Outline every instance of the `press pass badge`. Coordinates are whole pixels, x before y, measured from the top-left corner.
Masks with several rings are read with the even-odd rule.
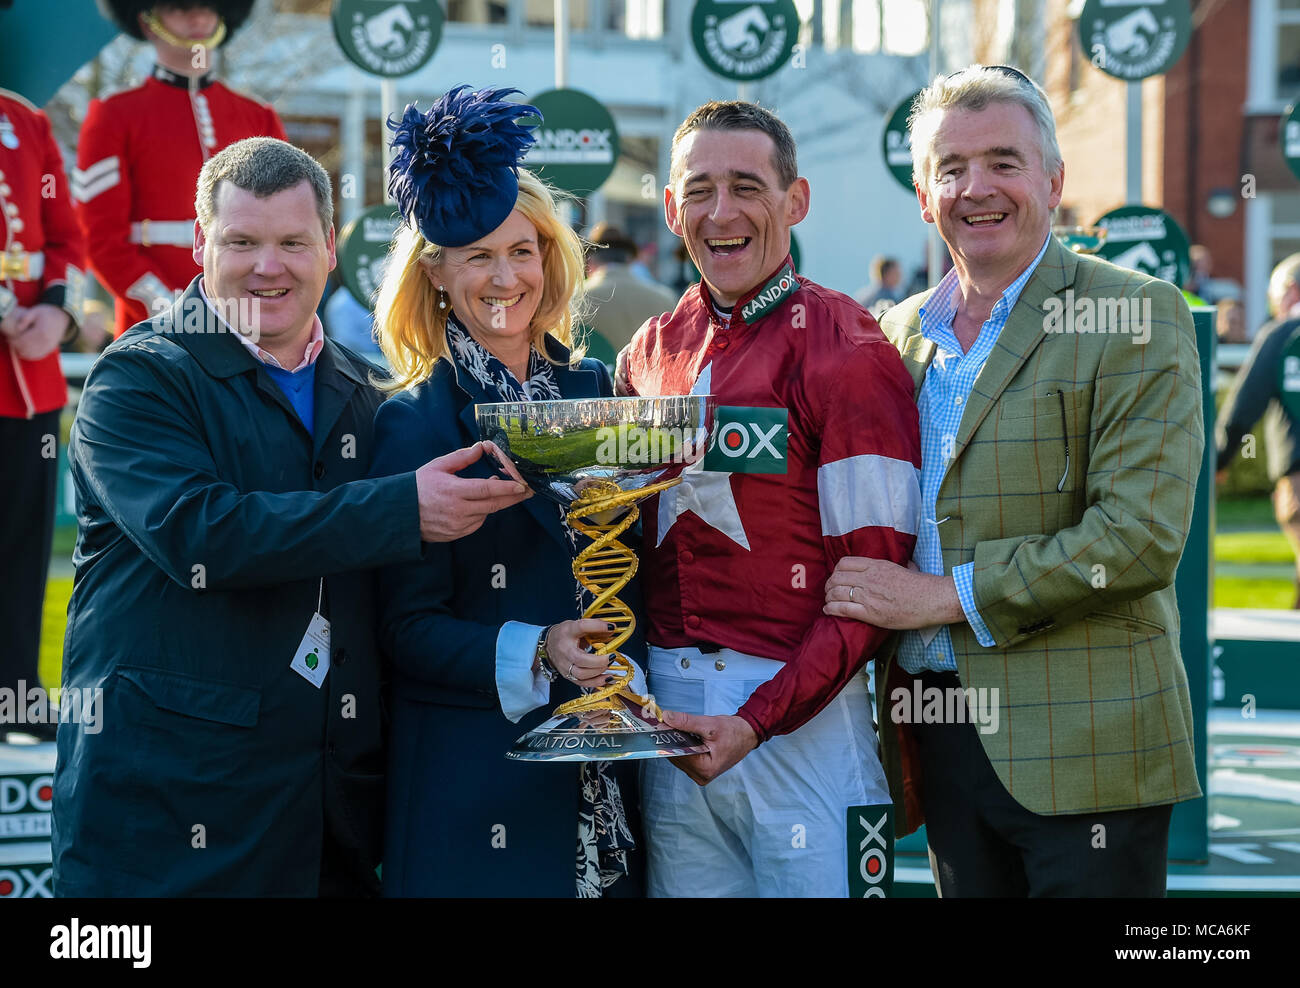
[[[318,595],[318,606],[298,647],[291,665],[293,670],[318,688],[322,686],[330,667],[330,622],[321,615],[320,610],[323,600],[323,578]]]

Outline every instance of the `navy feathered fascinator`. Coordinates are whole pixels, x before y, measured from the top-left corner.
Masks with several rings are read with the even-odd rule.
[[[535,139],[531,132],[537,124],[519,125],[517,117],[542,117],[535,106],[507,102],[502,97],[521,92],[516,89],[486,89],[468,92],[470,86],[459,86],[442,97],[425,113],[408,104],[397,123],[390,118],[386,124],[394,133],[392,144],[394,152],[389,169],[389,190],[403,217],[430,242],[448,247],[464,246],[496,229],[509,216],[518,196],[517,168]]]

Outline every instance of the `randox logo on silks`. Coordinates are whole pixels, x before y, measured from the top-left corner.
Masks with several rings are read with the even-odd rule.
[[[862,805],[847,808],[847,839],[846,856],[850,898],[891,897],[894,877],[894,808],[892,804]]]
[[[799,288],[799,283],[793,269],[787,265],[762,287],[759,292],[741,308],[740,316],[747,324],[751,324],[774,310],[787,297]]]
[[[784,408],[720,406],[715,409],[715,426],[702,466],[703,471],[767,474],[785,474],[787,470],[788,411]]]
[[[799,30],[799,16],[793,0],[698,0],[692,14],[692,40],[697,53],[706,67],[717,74],[738,81],[758,80],[777,71],[790,59]]]

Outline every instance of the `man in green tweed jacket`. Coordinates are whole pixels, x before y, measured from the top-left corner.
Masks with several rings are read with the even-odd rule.
[[[1179,620],[1172,583],[1186,539],[1203,442],[1198,359],[1189,310],[1173,285],[1065,250],[1050,234],[1051,211],[1060,202],[1065,172],[1043,90],[1012,68],[973,67],[935,81],[917,100],[912,117],[914,172],[923,219],[936,223],[956,266],[934,290],[901,302],[881,320],[915,381],[922,430],[922,510],[913,570],[877,560],[844,559],[827,585],[827,612],[903,631],[892,654],[880,656],[876,679],[884,758],[904,834],[925,822],[940,895],[1163,896],[1171,804],[1201,795],[1193,761],[1191,705],[1179,648]]]

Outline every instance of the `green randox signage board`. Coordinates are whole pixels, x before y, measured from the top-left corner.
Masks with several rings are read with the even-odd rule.
[[[911,150],[911,135],[908,126],[908,120],[913,103],[921,91],[917,90],[895,107],[886,123],[882,138],[882,149],[886,166],[895,179],[909,192],[914,192]]]
[[[338,269],[341,281],[357,300],[373,310],[375,293],[382,279],[391,241],[403,222],[395,206],[386,204],[369,208],[345,227],[338,239],[337,248]]]
[[[0,771],[0,844],[24,842],[49,841],[51,833],[52,776],[49,772],[25,773]],[[22,722],[13,725],[16,730],[23,730]],[[28,702],[25,697],[18,701],[24,705]],[[5,894],[0,888],[0,897]]]
[[[1185,52],[1191,35],[1191,14],[1189,0],[1087,0],[1079,19],[1079,39],[1085,55],[1099,70],[1122,80],[1135,81],[1167,72]]]
[[[559,188],[574,195],[585,196],[595,192],[613,172],[620,150],[619,136],[614,119],[606,107],[587,93],[574,89],[556,89],[543,92],[525,102],[535,105],[545,119],[534,133],[537,141],[528,151],[524,164],[542,178]],[[534,122],[536,117],[523,117],[520,122]]]
[[[52,897],[52,877],[50,844],[52,795],[55,752],[52,742],[34,745],[0,744],[0,899]],[[17,707],[3,712],[16,730],[23,731],[28,704],[36,702],[36,697],[14,690]],[[40,692],[36,683],[28,685],[27,693]]]
[[[0,846],[0,898],[53,898],[52,883],[52,867],[48,842],[42,848],[43,853],[38,857],[31,849],[24,853],[6,853],[4,848]],[[33,849],[34,845],[21,845],[19,852],[24,848]]]
[[[440,0],[336,0],[331,15],[335,36],[345,55],[362,70],[376,76],[393,77],[405,76],[417,71],[431,60],[440,41],[444,17]]]
[[[1300,179],[1300,102],[1290,106],[1282,118],[1281,124],[1280,141],[1281,149],[1285,160],[1292,173]]]
[[[1284,347],[1278,373],[1278,396],[1285,409],[1293,416],[1300,417],[1300,332],[1294,333]]]
[[[760,79],[775,73],[790,59],[798,35],[800,17],[792,0],[698,0],[692,12],[691,33],[694,47],[703,64],[711,71],[726,78],[742,82]]]
[[[1190,269],[1190,246],[1186,234],[1173,218],[1162,210],[1139,206],[1126,206],[1107,212],[1093,224],[1106,230],[1106,238],[1096,255],[1118,265],[1163,279],[1180,288],[1187,280]]]

